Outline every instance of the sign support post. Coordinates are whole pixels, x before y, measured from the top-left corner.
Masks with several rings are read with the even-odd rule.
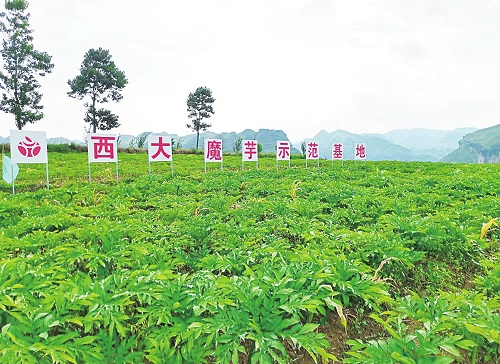
[[[46,178],[47,188],[49,191],[49,176],[48,163],[46,163]]]

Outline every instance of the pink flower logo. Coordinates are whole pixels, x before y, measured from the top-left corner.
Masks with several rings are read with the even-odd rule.
[[[35,157],[40,153],[41,149],[40,143],[36,141],[34,141],[30,138],[27,136],[25,136],[25,140],[20,142],[18,146],[19,151],[23,156],[28,158]]]

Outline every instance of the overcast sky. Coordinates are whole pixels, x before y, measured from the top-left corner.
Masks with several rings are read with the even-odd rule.
[[[112,133],[136,135],[143,131],[189,134],[186,101],[188,94],[200,86],[209,86],[215,98],[211,130],[217,132],[264,128],[281,129],[294,141],[313,136],[322,129],[330,132],[339,129],[357,133],[386,132],[391,130],[421,127],[447,130],[467,126],[481,128],[499,124],[500,110],[500,0],[438,0],[400,1],[396,0],[245,0],[31,0],[29,8],[36,49],[52,54],[55,71],[41,80],[45,118],[25,129],[46,131],[49,138],[59,136],[84,140],[84,101],[69,98],[67,81],[77,75],[87,49],[101,47],[109,50],[116,65],[125,72],[129,82],[124,90],[122,102],[104,105],[120,116],[121,126]],[[1,112],[0,135],[6,137],[14,127],[14,118]]]

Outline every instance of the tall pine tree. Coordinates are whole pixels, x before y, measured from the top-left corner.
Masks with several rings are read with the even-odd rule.
[[[43,118],[41,101],[42,95],[39,91],[40,86],[36,76],[42,77],[51,72],[54,66],[51,62],[51,57],[47,53],[34,50],[32,31],[29,25],[30,14],[26,12],[28,5],[27,0],[5,0],[5,12],[0,13],[0,31],[3,36],[1,54],[5,72],[0,71],[0,89],[2,90],[0,102],[0,110],[14,115],[16,127],[20,130],[28,123],[33,123]]]
[[[97,109],[97,104],[106,103],[110,100],[118,102],[124,97],[120,94],[122,90],[128,82],[124,72],[119,69],[111,59],[109,51],[101,48],[97,49],[91,49],[84,55],[84,59],[80,68],[80,74],[73,79],[68,81],[71,91],[67,92],[69,96],[80,100],[88,96],[92,102],[83,104],[87,109],[84,120],[85,122],[90,124],[89,131],[94,133],[98,130],[108,130],[120,126],[118,122],[118,116],[114,114],[109,110],[103,108]]]
[[[197,133],[196,144],[196,149],[198,149],[199,141],[199,136],[200,130],[204,131],[212,125],[204,122],[203,119],[211,117],[214,112],[212,104],[216,101],[215,100],[212,95],[212,91],[206,87],[198,87],[194,93],[190,93],[187,100],[187,104],[188,118],[192,119],[192,123],[187,123],[186,127],[191,129]]]

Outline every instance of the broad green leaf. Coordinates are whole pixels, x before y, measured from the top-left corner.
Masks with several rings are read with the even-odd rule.
[[[445,351],[457,357],[460,357],[460,353],[458,349],[453,345],[449,344],[440,344],[439,347]]]
[[[416,364],[416,362],[411,358],[406,357],[397,352],[393,352],[391,355],[391,357],[395,359],[398,362],[405,364]]]

